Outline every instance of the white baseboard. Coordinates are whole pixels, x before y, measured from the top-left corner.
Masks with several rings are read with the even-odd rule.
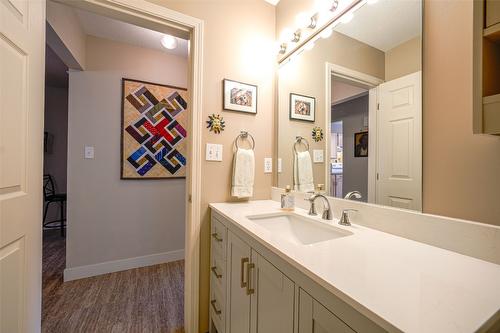
[[[66,268],[64,271],[64,282],[68,281],[80,279],[99,275],[121,271],[136,268],[149,266],[164,263],[180,260],[184,259],[184,250],[177,250],[168,252],[154,254],[145,256],[123,259],[95,264],[70,268]]]

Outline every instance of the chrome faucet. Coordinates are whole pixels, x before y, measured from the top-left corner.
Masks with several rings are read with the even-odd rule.
[[[343,209],[341,217],[338,223],[341,225],[347,226],[351,226],[350,220],[349,217],[349,212],[357,212],[357,210],[355,209]]]
[[[344,199],[349,199],[347,200],[354,199],[361,199],[362,197],[361,193],[358,191],[351,191],[345,195]]]
[[[332,220],[332,216],[331,209],[328,199],[325,196],[321,194],[313,194],[308,200],[310,201],[311,207],[310,205],[309,215],[317,215],[315,205],[315,201],[319,196],[323,199],[325,206],[325,208],[322,214],[322,219],[328,220]]]

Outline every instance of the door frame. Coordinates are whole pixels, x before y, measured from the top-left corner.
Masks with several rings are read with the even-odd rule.
[[[203,44],[204,24],[203,20],[142,0],[81,0],[77,1],[53,0],[65,5],[79,8],[151,29],[161,27],[167,30],[176,30],[190,35],[189,81],[191,109],[190,130],[189,160],[186,181],[187,185],[186,202],[185,257],[184,288],[184,324],[186,333],[197,333],[199,329],[199,281],[201,206],[201,185],[202,119],[203,54]]]
[[[325,61],[325,115],[325,128],[330,135],[331,121],[331,80],[332,76],[345,80],[364,87],[369,90],[369,151],[376,152],[368,154],[368,202],[375,203],[376,172],[377,160],[376,162],[377,150],[377,115],[376,111],[378,102],[377,87],[385,81],[382,79],[345,67],[331,63]],[[331,140],[326,139],[325,165],[325,190],[328,196],[330,196],[330,160]]]

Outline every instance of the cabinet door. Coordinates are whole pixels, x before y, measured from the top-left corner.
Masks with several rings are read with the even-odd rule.
[[[258,253],[252,250],[252,263],[255,265],[251,271],[249,282],[250,286],[253,290],[251,302],[252,307],[251,316],[251,332],[254,333],[293,333],[294,321],[294,283]]]
[[[355,332],[347,325],[322,305],[301,289],[299,295],[299,333],[351,333]]]
[[[250,296],[247,290],[247,278],[248,266],[250,262],[251,252],[251,248],[237,236],[229,231],[228,236],[227,256],[228,268],[227,299],[228,301],[226,323],[226,332],[237,333],[250,333]]]

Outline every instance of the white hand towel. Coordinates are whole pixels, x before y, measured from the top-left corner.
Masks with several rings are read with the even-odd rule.
[[[232,185],[231,194],[232,196],[240,198],[247,198],[253,196],[254,175],[255,163],[254,152],[250,149],[246,149],[238,148],[234,156],[233,167]]]
[[[296,153],[294,159],[294,190],[303,192],[314,191],[313,174],[311,157],[309,151],[305,151]]]

